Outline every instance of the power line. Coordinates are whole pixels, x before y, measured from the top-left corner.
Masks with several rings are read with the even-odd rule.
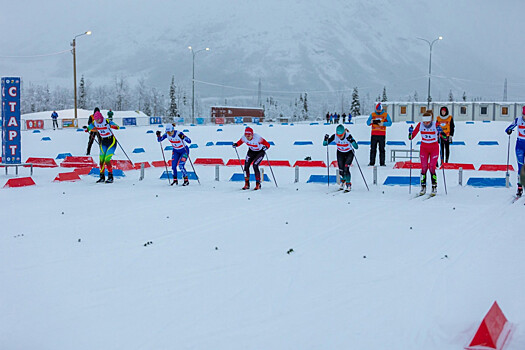
[[[52,53],[35,55],[21,56],[1,56],[0,54],[0,58],[35,58],[52,56],[61,54],[72,51],[71,50],[71,49],[61,51]]]

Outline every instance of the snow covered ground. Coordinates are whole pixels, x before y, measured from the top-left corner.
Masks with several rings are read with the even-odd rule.
[[[91,175],[73,183],[52,183],[58,172],[70,171],[64,168],[36,169],[33,178],[38,186],[0,190],[0,282],[0,349],[436,349],[460,349],[466,345],[495,299],[516,328],[506,350],[525,348],[524,248],[525,238],[519,226],[524,211],[523,200],[511,205],[517,174],[511,174],[512,188],[480,189],[458,185],[458,170],[446,171],[448,195],[444,194],[441,169],[438,196],[428,201],[408,194],[408,187],[381,186],[387,175],[408,175],[408,170],[393,169],[393,162],[379,169],[379,186],[372,185],[372,167],[367,167],[369,146],[361,146],[356,153],[370,188],[368,193],[356,166],[352,167],[353,191],[347,194],[334,194],[335,186],[305,183],[310,174],[326,175],[326,168],[301,169],[299,183],[294,183],[294,169],[273,167],[279,188],[267,181],[260,192],[240,191],[241,183],[227,181],[233,173],[240,173],[240,167],[220,167],[220,182],[214,181],[215,167],[196,166],[202,185],[193,180],[190,187],[171,187],[159,177],[164,169],[148,168],[144,181],[138,181],[140,171],[129,171],[113,184],[97,184]],[[481,164],[505,164],[507,152],[506,122],[478,123],[457,123],[455,141],[465,141],[466,146],[452,146],[450,162]],[[274,126],[254,126],[255,131],[276,144],[268,152],[270,159],[296,161],[308,157],[326,161],[326,149],[321,144],[324,133],[333,133],[335,126],[314,125]],[[71,130],[45,130],[40,133],[22,132],[22,157],[53,157],[66,151],[78,156],[86,152],[87,134]],[[181,126],[199,147],[190,151],[192,159],[203,157],[237,158],[230,146],[204,146],[208,141],[236,141],[241,135],[243,126]],[[133,162],[163,160],[154,135],[145,132],[153,127],[128,127],[115,133]],[[388,140],[407,141],[407,123],[396,123],[388,131]],[[349,127],[357,141],[369,141],[369,128],[362,124]],[[465,171],[464,182],[471,176],[505,177],[503,173]],[[498,141],[500,146],[477,146],[478,140]],[[314,146],[292,146],[295,140],[312,140]],[[14,176],[0,171],[1,184]],[[146,153],[132,154],[134,147],[143,147]],[[512,135],[511,164],[516,168]],[[335,160],[335,147],[330,146],[330,161]],[[126,159],[119,148],[115,159]],[[238,148],[242,158],[247,149]],[[46,135],[53,140],[40,141]]]

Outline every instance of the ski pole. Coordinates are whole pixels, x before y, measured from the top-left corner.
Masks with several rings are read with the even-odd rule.
[[[271,167],[269,159],[267,153],[265,152],[266,157],[267,159],[268,165],[271,171],[274,182],[276,186],[277,187],[278,187],[274,174],[272,167]],[[263,180],[264,182],[264,179]]]
[[[410,165],[409,182],[409,194],[411,194],[411,187],[412,163],[412,137],[410,140]]]
[[[328,142],[326,146],[327,154],[327,186],[329,187],[330,182],[329,175],[329,169],[330,165],[329,158],[329,151]]]
[[[123,148],[113,132],[112,131],[112,136],[114,137],[116,142],[120,147],[123,152],[128,160],[133,164],[133,163]]]
[[[166,161],[165,156],[163,151],[162,142],[161,140],[159,143],[165,166],[167,176],[169,184],[171,185],[171,182],[168,169],[167,166],[167,165]]]
[[[445,194],[448,195],[447,188],[446,184],[445,171],[443,163],[441,165],[443,173],[444,184]]]
[[[234,147],[235,151],[237,155],[238,161],[239,159],[239,164],[242,170],[244,176],[246,177],[246,174],[240,158],[237,150],[237,147]]]
[[[356,160],[356,163],[362,176],[363,180],[368,191],[369,191],[369,187],[368,186],[365,178],[363,174],[356,155],[355,152],[355,151],[352,146],[351,149],[354,155],[354,159]]]
[[[191,164],[194,173],[196,177],[199,184],[200,186],[201,184],[199,178],[196,172],[192,161],[189,154],[189,147],[188,150],[188,159],[190,162],[190,166]],[[185,147],[187,147],[184,141],[184,140],[181,139],[184,146]]]
[[[506,166],[506,181],[509,182],[510,182],[509,165],[510,147],[511,134],[509,134],[508,141],[507,161]]]

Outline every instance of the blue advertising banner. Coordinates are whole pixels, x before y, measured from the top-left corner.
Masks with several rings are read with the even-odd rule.
[[[162,118],[160,117],[150,117],[150,124],[161,124],[162,122]]]
[[[123,118],[123,125],[126,126],[136,126],[137,124],[137,122],[136,117],[127,117]]]
[[[234,119],[235,123],[240,124],[238,123],[243,123],[243,119],[245,118],[242,117],[234,117]]]
[[[10,164],[21,164],[21,116],[20,93],[20,77],[1,77],[2,109],[2,162]]]

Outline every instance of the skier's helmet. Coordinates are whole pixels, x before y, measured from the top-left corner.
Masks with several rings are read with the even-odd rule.
[[[336,134],[339,136],[343,135],[345,133],[345,129],[343,125],[338,125],[336,129]]]
[[[247,127],[244,132],[245,136],[253,135],[253,133],[254,133],[252,128],[251,127]]]
[[[522,115],[524,115],[525,117],[525,106],[523,106],[522,109]]]
[[[383,110],[382,104],[379,102],[378,104],[377,102],[375,109],[377,113],[381,113]]]
[[[173,132],[174,130],[174,126],[170,123],[171,124],[167,124],[166,127],[166,132]]]

